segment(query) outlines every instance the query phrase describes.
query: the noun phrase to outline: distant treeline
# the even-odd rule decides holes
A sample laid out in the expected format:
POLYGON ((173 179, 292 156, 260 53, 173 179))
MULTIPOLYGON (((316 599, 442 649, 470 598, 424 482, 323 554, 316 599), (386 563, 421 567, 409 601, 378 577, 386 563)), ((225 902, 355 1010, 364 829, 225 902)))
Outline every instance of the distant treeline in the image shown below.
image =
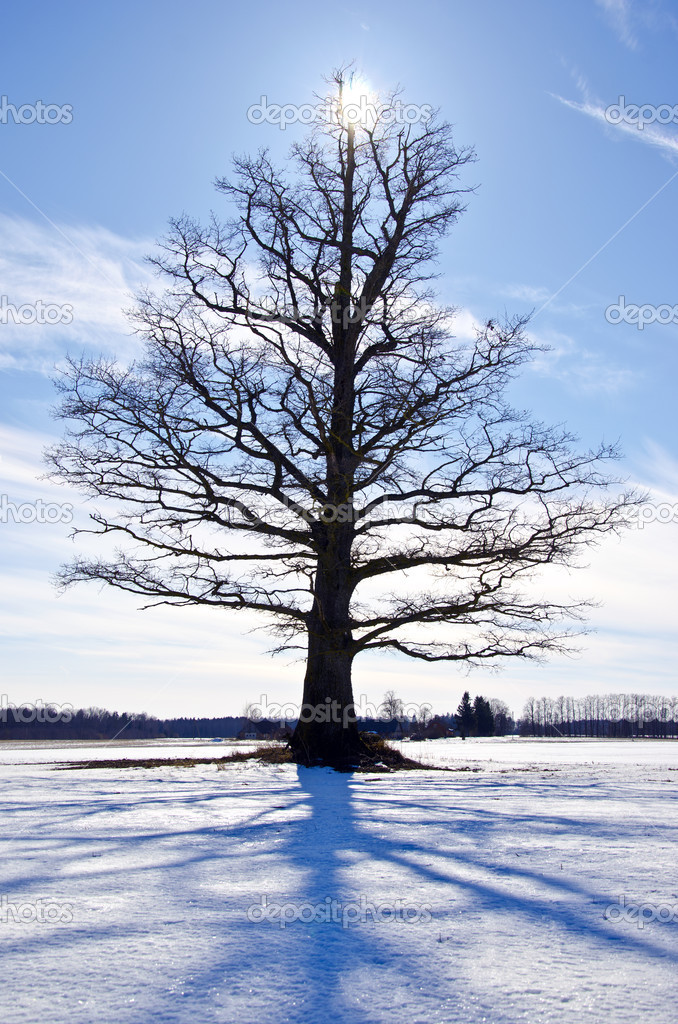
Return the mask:
MULTIPOLYGON (((113 712, 97 707, 75 710, 69 705, 11 705, 3 697, 0 703, 0 740, 111 740, 116 738, 131 740, 183 738, 187 739, 244 737, 260 739, 281 738, 294 728, 296 720, 249 719, 245 716, 229 716, 214 718, 180 718, 162 719, 143 713, 113 712)), ((372 731, 391 738, 432 739, 457 734, 460 722, 455 714, 431 715, 424 705, 418 718, 399 714, 397 707, 392 717, 360 717, 358 721, 360 730, 372 731)), ((514 731, 515 725, 506 705, 499 701, 483 702, 482 698, 477 698, 471 709, 471 718, 462 725, 462 735, 502 735, 514 731), (487 722, 481 721, 476 712, 487 710, 487 722)))
POLYGON ((63 706, 3 705, 0 709, 0 740, 110 740, 116 737, 128 740, 162 738, 209 738, 214 737, 235 738, 245 723, 245 717, 159 719, 144 713, 112 712, 95 707, 70 711, 63 706))
MULTIPOLYGON (((57 706, 0 706, 0 742, 5 740, 129 740, 175 738, 195 739, 208 738, 236 738, 240 735, 257 739, 281 738, 285 730, 291 731, 296 724, 296 720, 249 719, 245 716, 212 718, 183 718, 162 719, 142 713, 112 712, 99 708, 73 710, 57 706)), ((433 716, 422 723, 407 719, 359 718, 359 728, 395 738, 400 737, 436 738, 447 735, 454 729, 454 715, 433 716)))
POLYGON ((582 697, 530 698, 525 705, 517 727, 522 736, 563 737, 640 738, 644 737, 674 739, 678 737, 678 698, 643 694, 607 694, 582 697))
MULTIPOLYGON (((503 701, 478 697, 472 702, 467 691, 455 714, 433 715, 421 713, 417 718, 400 715, 396 706, 390 718, 359 718, 359 728, 394 738, 435 738, 452 735, 482 736, 505 735, 517 731, 524 737, 653 738, 678 739, 678 698, 643 694, 612 694, 581 697, 529 698, 516 724, 503 701)), ((166 739, 237 738, 240 734, 265 738, 293 728, 296 721, 276 721, 277 733, 267 720, 251 721, 245 716, 161 719, 143 713, 113 712, 97 707, 75 710, 69 705, 11 705, 3 697, 0 703, 0 740, 59 740, 166 739)))

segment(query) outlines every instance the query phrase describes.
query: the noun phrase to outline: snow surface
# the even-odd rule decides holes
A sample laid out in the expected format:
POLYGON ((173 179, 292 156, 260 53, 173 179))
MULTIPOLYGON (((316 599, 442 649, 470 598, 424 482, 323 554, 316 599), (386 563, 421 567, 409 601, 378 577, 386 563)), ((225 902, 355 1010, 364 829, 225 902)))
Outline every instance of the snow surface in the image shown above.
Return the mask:
POLYGON ((250 763, 215 767, 55 771, 54 761, 145 756, 222 756, 232 745, 194 741, 76 744, 3 743, 0 749, 2 792, 0 942, 3 956, 0 1018, 7 1024, 149 1024, 320 1024, 569 1022, 674 1024, 678 1019, 678 889, 676 843, 678 824, 678 741, 528 741, 510 739, 403 743, 403 752, 464 771, 361 775, 250 763), (263 897, 286 917, 315 915, 316 920, 255 919, 263 897), (35 920, 37 900, 66 914, 60 922, 35 920), (397 916, 403 905, 414 920, 371 919, 368 909, 382 905, 381 917, 397 916), (607 919, 623 896, 628 907, 621 920, 607 919), (326 906, 337 908, 334 921, 321 919, 326 906), (628 908, 643 907, 640 924, 628 908))

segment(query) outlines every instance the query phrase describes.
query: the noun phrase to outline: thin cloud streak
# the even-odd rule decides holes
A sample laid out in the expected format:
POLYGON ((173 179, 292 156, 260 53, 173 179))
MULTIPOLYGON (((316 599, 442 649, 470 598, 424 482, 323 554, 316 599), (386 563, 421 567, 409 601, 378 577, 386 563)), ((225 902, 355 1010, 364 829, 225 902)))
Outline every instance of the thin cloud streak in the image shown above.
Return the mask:
POLYGON ((647 125, 642 128, 620 121, 614 125, 606 117, 606 109, 601 102, 587 99, 583 102, 571 100, 554 93, 549 94, 560 103, 585 115, 592 118, 611 130, 615 130, 646 144, 658 148, 673 158, 678 151, 678 134, 671 133, 651 125, 647 125))
POLYGON ((602 9, 619 40, 631 50, 636 50, 638 43, 638 38, 632 29, 633 11, 631 0, 595 0, 597 6, 602 9))
POLYGON ((22 218, 0 215, 0 291, 7 305, 17 308, 43 303, 69 310, 69 323, 17 323, 14 313, 3 314, 0 368, 52 372, 53 364, 70 351, 86 348, 127 357, 138 349, 138 343, 122 311, 131 305, 133 296, 140 288, 150 285, 155 278, 143 259, 152 246, 151 242, 127 239, 100 227, 68 227, 68 235, 54 232, 51 227, 22 218))

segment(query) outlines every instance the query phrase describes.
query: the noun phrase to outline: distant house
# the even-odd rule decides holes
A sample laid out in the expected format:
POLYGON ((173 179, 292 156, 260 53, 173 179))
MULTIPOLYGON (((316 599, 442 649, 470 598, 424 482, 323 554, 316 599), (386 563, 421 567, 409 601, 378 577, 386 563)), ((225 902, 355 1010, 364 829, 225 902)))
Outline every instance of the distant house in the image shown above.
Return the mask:
POLYGON ((246 719, 240 731, 237 733, 237 739, 244 740, 260 741, 286 739, 290 732, 285 722, 277 722, 264 719, 260 720, 252 720, 246 719))
POLYGON ((401 740, 406 734, 406 725, 409 724, 397 719, 393 719, 383 724, 382 731, 382 735, 394 740, 401 740))
POLYGON ((455 735, 455 731, 443 717, 435 715, 425 730, 425 737, 432 739, 448 737, 455 735))
POLYGON ((455 728, 442 716, 435 715, 424 729, 419 729, 411 735, 411 739, 418 741, 428 739, 435 739, 451 737, 457 735, 455 728))
POLYGON ((405 737, 408 733, 410 724, 408 720, 402 720, 394 718, 389 720, 379 719, 365 719, 363 723, 365 727, 360 730, 366 732, 371 735, 378 735, 385 739, 399 740, 405 737))

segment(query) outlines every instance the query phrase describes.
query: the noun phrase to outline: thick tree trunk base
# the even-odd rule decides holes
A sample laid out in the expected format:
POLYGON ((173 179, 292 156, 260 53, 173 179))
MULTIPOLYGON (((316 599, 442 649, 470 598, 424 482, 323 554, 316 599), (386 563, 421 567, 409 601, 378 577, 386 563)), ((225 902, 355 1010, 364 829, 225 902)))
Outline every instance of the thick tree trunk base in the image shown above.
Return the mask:
POLYGON ((361 760, 370 755, 369 749, 361 737, 356 726, 352 723, 344 727, 335 722, 299 721, 289 741, 289 748, 296 762, 308 766, 324 764, 339 768, 357 766, 361 760))
POLYGON ((299 723, 288 743, 292 761, 307 767, 330 767, 340 771, 382 771, 426 769, 430 767, 406 757, 385 742, 381 737, 359 733, 357 728, 324 731, 315 723, 299 723))

